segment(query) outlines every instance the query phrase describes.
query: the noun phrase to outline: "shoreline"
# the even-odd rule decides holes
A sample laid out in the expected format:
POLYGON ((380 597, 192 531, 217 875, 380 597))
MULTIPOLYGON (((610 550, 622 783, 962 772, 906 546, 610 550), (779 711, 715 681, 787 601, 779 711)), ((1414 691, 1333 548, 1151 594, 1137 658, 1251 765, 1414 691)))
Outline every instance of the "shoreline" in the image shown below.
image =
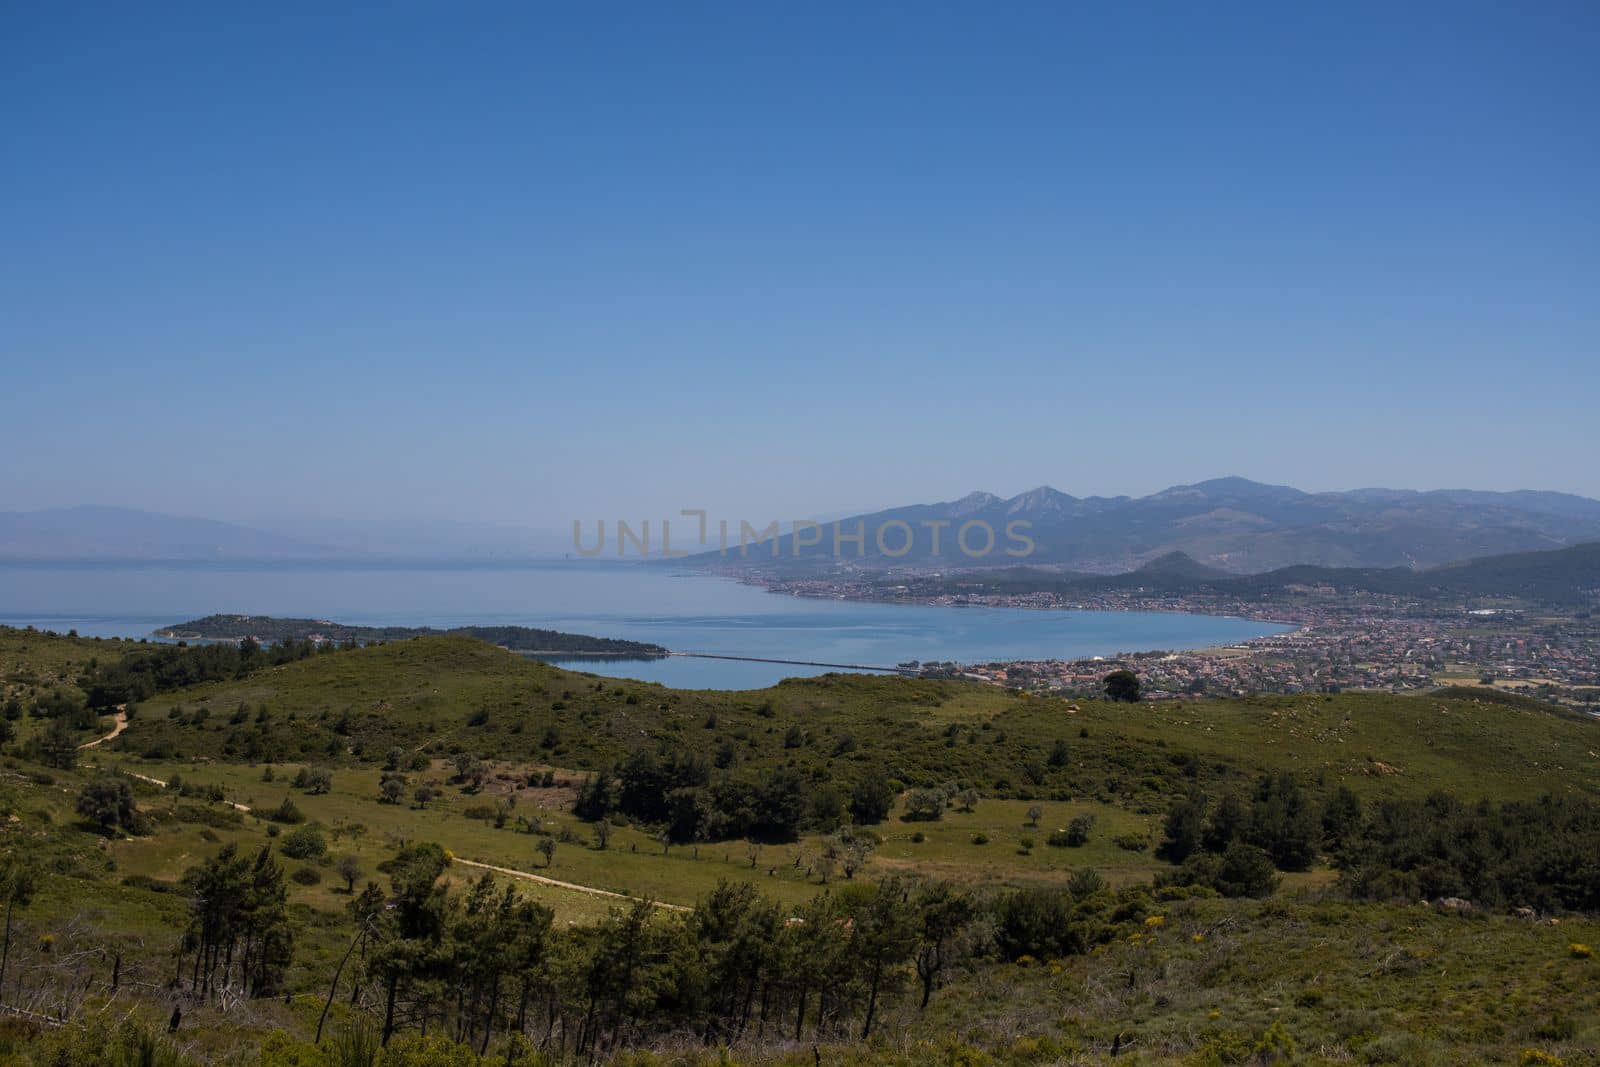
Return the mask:
MULTIPOLYGON (((759 640, 746 640, 733 633, 720 635, 719 647, 705 648, 691 618, 684 626, 646 629, 659 649, 579 649, 556 647, 510 648, 486 634, 487 641, 524 658, 619 676, 654 678, 678 652, 705 650, 710 655, 677 660, 686 666, 696 659, 786 663, 815 670, 862 670, 866 673, 902 673, 901 664, 917 661, 975 664, 1065 662, 1179 656, 1259 657, 1269 643, 1305 631, 1309 623, 1274 613, 1190 609, 1187 605, 1005 603, 878 595, 860 587, 836 593, 790 588, 767 579, 677 570, 675 576, 725 579, 735 587, 785 594, 802 603, 837 606, 837 618, 826 607, 785 609, 809 618, 821 614, 823 631, 789 634, 763 623, 759 640), (858 649, 839 645, 832 638, 854 618, 896 638, 858 649), (853 610, 890 604, 907 609, 922 625, 901 635, 897 611, 856 617, 853 610), (1162 625, 1158 619, 1186 617, 1194 623, 1162 625), (956 614, 936 608, 992 609, 956 614)), ((168 625, 120 626, 108 615, 99 632, 153 633, 157 641, 239 642, 244 634, 233 627, 189 630, 168 625)), ((420 616, 411 613, 398 621, 363 619, 361 629, 446 629, 470 616, 456 614, 445 623, 426 627, 408 625, 420 616)), ((703 687, 731 684, 710 663, 688 684, 703 687)), ((775 609, 732 599, 757 624, 775 609)), ((611 616, 605 624, 596 619, 594 633, 613 634, 630 620, 611 616)), ((723 594, 704 596, 683 590, 690 609, 703 599, 720 604, 723 594)), ((35 620, 36 624, 63 630, 72 623, 64 616, 58 621, 35 620)), ((311 622, 333 625, 318 610, 306 609, 311 622)), ((739 681, 741 688, 766 683, 739 681)), ((684 603, 678 595, 670 594, 670 603, 684 603)), ((538 585, 529 592, 537 603, 538 585)))
MULTIPOLYGON (((1046 614, 1064 612, 1124 614, 1171 615, 1265 624, 1284 627, 1286 632, 1245 639, 1240 644, 1303 633, 1310 630, 1314 624, 1301 620, 1161 607, 1131 607, 1062 605, 942 603, 932 599, 894 598, 844 594, 828 595, 775 587, 763 581, 727 575, 707 575, 728 579, 738 584, 761 589, 770 594, 812 600, 883 604, 930 608, 1032 611, 1046 614)), ((1151 653, 1181 651, 1191 655, 1224 650, 1233 646, 1207 646, 1193 649, 1154 649, 1118 652, 1118 655, 1146 655, 1151 653)))

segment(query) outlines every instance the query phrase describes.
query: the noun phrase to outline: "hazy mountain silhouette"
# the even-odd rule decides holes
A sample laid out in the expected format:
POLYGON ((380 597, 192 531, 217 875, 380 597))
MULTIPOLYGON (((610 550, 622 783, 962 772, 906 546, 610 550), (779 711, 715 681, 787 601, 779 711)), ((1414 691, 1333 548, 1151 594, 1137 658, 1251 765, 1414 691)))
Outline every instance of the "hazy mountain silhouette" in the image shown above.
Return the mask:
MULTIPOLYGON (((841 529, 852 534, 859 523, 865 534, 865 550, 859 558, 853 543, 842 543, 844 563, 870 567, 941 564, 953 567, 1042 565, 1099 573, 1123 573, 1180 552, 1191 565, 1235 573, 1255 573, 1298 564, 1338 567, 1424 567, 1492 554, 1545 550, 1600 538, 1600 501, 1556 492, 1423 491, 1378 489, 1318 493, 1228 477, 1170 488, 1144 497, 1075 497, 1044 485, 1008 499, 977 491, 953 501, 888 509, 842 520, 841 529), (996 548, 984 558, 970 558, 956 548, 956 531, 967 522, 986 522, 997 534, 996 548), (910 551, 896 558, 879 551, 878 530, 900 522, 917 532, 910 551), (1036 548, 1025 557, 1007 556, 1006 523, 1023 520, 1036 548), (948 522, 935 557, 928 522, 948 522)), ((792 534, 779 539, 776 562, 770 545, 749 549, 742 562, 736 550, 692 557, 691 564, 813 569, 836 566, 830 524, 819 545, 795 547, 792 534)), ((904 530, 896 524, 883 532, 884 546, 895 552, 907 541, 904 530)), ((980 548, 986 539, 976 529, 968 541, 980 548)))

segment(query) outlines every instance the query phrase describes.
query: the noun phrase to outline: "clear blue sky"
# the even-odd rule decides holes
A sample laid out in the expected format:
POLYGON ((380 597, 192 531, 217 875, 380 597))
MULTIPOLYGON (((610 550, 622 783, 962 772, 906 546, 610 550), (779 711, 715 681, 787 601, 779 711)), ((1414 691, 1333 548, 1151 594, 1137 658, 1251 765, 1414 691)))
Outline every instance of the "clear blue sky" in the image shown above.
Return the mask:
POLYGON ((575 515, 649 515, 692 505, 765 519, 1053 484, 1072 493, 1139 493, 1229 472, 1318 490, 1366 485, 1558 488, 1600 497, 1600 4, 610 4, 380 4, 334 16, 325 4, 18 4, 0 5, 0 436, 0 511, 95 502, 205 515, 454 516, 561 525, 575 515))

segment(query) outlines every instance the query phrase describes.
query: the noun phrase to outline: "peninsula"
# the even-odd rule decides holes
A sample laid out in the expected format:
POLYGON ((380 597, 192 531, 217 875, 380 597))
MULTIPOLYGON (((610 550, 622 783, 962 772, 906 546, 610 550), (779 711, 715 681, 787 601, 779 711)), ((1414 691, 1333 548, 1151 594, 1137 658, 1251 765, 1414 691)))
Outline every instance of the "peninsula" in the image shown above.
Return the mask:
POLYGON ((521 654, 554 654, 656 658, 667 656, 669 650, 656 644, 517 626, 466 626, 450 628, 353 625, 324 620, 253 615, 216 614, 158 629, 154 635, 165 639, 191 641, 238 642, 248 639, 267 644, 291 640, 364 645, 446 634, 472 637, 521 654))

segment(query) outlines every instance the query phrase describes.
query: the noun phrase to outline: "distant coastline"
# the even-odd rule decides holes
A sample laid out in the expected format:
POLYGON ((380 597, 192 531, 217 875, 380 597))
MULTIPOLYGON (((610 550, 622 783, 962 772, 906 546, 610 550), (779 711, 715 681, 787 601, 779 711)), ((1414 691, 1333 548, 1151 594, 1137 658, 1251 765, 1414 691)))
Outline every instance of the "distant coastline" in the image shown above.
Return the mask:
MULTIPOLYGON (((857 590, 830 592, 788 587, 782 582, 757 575, 747 576, 717 575, 774 595, 814 600, 910 606, 945 609, 990 610, 998 607, 1043 613, 1080 612, 1136 613, 1210 618, 1233 621, 1264 623, 1285 628, 1285 632, 1300 633, 1310 628, 1310 621, 1276 609, 1256 612, 1237 608, 1219 610, 1203 603, 1193 606, 1182 604, 1097 604, 1092 606, 1067 603, 1038 604, 1034 603, 993 603, 946 599, 933 596, 893 596, 880 592, 857 590)), ((1268 634, 1242 640, 1241 644, 1283 635, 1268 634)), ((1124 650, 1117 654, 1128 655, 1165 649, 1124 650)), ((1188 649, 1194 655, 1206 650, 1188 649)), ((1218 649, 1232 646, 1212 646, 1218 649)))
POLYGON ((493 626, 464 626, 451 628, 353 625, 328 620, 250 615, 216 614, 156 629, 153 635, 169 640, 188 640, 238 643, 249 639, 268 644, 285 640, 367 644, 401 640, 422 636, 455 635, 472 637, 524 655, 623 657, 649 659, 665 657, 669 650, 656 644, 511 625, 493 626))
POLYGON ((593 561, 510 568, 429 566, 426 572, 329 565, 282 564, 248 568, 163 564, 0 567, 0 622, 93 636, 191 641, 310 639, 374 642, 483 626, 542 628, 548 639, 503 630, 474 636, 578 670, 693 689, 756 690, 789 678, 833 670, 806 664, 894 665, 911 662, 1070 658, 1146 649, 1182 649, 1227 644, 1281 630, 1277 625, 1192 613, 1120 611, 944 611, 946 605, 767 596, 762 588, 722 576, 593 561), (738 661, 663 654, 656 649, 751 657, 738 661), (555 634, 600 635, 611 640, 566 641, 555 634), (298 620, 293 631, 270 628, 277 619, 298 620), (190 626, 219 610, 230 617, 190 626))

